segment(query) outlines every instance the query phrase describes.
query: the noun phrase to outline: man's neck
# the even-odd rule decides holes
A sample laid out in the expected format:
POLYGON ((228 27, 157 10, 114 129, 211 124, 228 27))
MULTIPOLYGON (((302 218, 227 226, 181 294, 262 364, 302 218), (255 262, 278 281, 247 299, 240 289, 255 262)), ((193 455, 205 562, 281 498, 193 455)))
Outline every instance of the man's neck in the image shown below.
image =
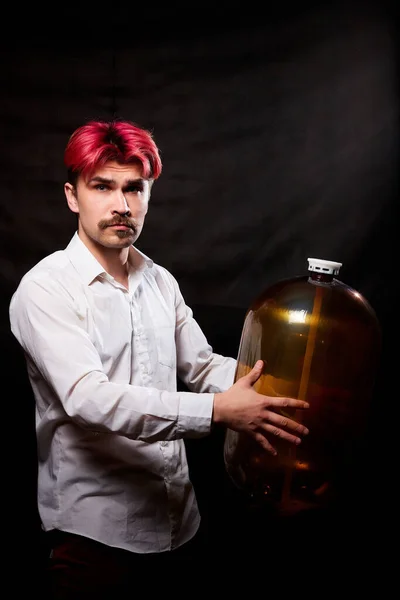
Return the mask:
POLYGON ((128 262, 130 246, 118 249, 114 248, 108 248, 89 242, 85 239, 82 240, 96 259, 102 266, 107 273, 128 289, 128 282, 129 264, 128 262))
POLYGON ((95 256, 107 273, 113 277, 117 281, 123 285, 128 289, 128 281, 129 265, 128 260, 129 252, 129 248, 118 249, 120 250, 106 248, 104 253, 103 251, 95 256))

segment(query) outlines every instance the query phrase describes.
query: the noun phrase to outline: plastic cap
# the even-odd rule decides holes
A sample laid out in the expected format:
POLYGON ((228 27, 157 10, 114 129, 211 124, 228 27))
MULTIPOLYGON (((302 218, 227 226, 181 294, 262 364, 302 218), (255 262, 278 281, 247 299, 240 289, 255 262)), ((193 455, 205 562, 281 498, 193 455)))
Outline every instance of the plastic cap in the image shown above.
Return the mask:
POLYGON ((308 270, 310 271, 314 271, 326 274, 330 274, 337 275, 342 265, 342 263, 326 260, 314 258, 308 258, 309 265, 308 270))

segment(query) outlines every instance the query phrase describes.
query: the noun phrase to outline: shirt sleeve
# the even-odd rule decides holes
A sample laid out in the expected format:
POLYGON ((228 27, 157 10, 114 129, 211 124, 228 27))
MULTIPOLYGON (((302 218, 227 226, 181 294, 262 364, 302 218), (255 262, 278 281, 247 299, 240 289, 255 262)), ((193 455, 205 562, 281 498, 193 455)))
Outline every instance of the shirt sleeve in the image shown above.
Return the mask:
POLYGON ((202 390, 200 394, 190 392, 168 392, 154 388, 111 382, 104 372, 99 354, 82 323, 82 318, 67 290, 57 283, 53 278, 26 279, 21 282, 10 303, 10 315, 11 329, 27 356, 27 360, 34 364, 36 372, 34 376, 37 395, 40 386, 41 410, 51 410, 53 403, 60 404, 68 417, 81 426, 94 431, 119 434, 128 438, 150 442, 204 436, 210 432, 214 395, 213 391, 229 380, 229 376, 219 378, 211 374, 222 359, 212 357, 208 349, 204 350, 204 338, 180 300, 177 305, 179 316, 177 327, 178 355, 183 344, 186 348, 179 359, 182 371, 191 388, 202 390), (194 343, 192 351, 188 352, 184 339, 189 336, 194 343), (198 350, 199 354, 199 364, 195 365, 198 350))
POLYGON ((189 389, 199 393, 215 393, 225 391, 233 384, 236 366, 236 360, 231 357, 226 357, 214 352, 199 325, 193 316, 193 311, 185 302, 176 279, 171 274, 171 280, 174 287, 176 316, 176 329, 177 367, 178 375, 189 389))

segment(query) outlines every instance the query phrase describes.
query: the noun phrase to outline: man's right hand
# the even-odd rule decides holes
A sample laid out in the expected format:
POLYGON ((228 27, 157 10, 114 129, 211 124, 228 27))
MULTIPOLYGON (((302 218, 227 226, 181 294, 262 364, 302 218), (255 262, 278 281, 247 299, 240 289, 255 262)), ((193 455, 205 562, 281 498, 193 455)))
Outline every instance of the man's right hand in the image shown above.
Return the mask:
POLYGON ((291 398, 266 396, 255 391, 254 385, 262 374, 264 363, 260 359, 248 374, 242 377, 233 385, 227 391, 215 394, 213 416, 213 422, 220 423, 237 432, 245 432, 255 439, 263 448, 276 456, 276 450, 266 437, 269 434, 279 437, 291 443, 298 444, 302 441, 300 436, 308 434, 308 429, 296 421, 279 414, 275 411, 283 408, 306 409, 310 406, 306 401, 291 398))

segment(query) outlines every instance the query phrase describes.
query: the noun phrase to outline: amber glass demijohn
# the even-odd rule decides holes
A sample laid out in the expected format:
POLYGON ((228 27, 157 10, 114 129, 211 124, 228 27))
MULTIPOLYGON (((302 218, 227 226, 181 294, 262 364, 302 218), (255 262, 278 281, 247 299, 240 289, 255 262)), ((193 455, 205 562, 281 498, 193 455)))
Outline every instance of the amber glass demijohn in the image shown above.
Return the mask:
POLYGON ((370 407, 380 354, 381 336, 379 323, 372 307, 360 293, 336 278, 342 263, 310 258, 304 275, 272 284, 249 308, 245 317, 239 349, 235 381, 249 372, 259 358, 264 361, 263 374, 255 385, 256 391, 269 396, 281 396, 305 399, 311 406, 305 410, 292 409, 281 412, 305 424, 309 431, 298 447, 276 437, 270 440, 279 453, 275 456, 265 450, 246 434, 226 430, 224 445, 225 468, 236 486, 258 501, 273 507, 277 513, 291 514, 310 509, 324 507, 346 494, 346 485, 355 474, 368 425, 370 407))

